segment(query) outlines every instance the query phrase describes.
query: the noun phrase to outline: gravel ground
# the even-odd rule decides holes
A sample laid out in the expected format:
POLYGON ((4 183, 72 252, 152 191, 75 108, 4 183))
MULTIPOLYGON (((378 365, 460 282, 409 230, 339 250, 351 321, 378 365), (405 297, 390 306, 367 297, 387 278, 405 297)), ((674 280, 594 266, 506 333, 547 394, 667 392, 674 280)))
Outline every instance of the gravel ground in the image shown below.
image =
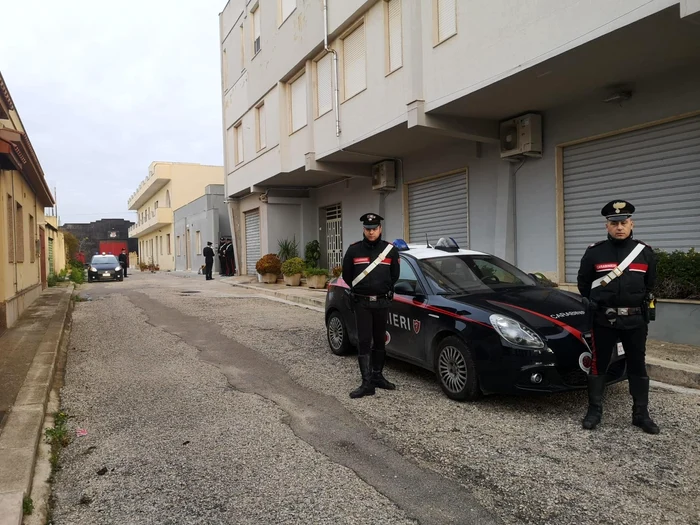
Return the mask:
MULTIPOLYGON (((217 324, 228 337, 282 363, 298 384, 331 395, 373 428, 377 437, 405 456, 470 488, 478 500, 508 524, 700 524, 700 396, 653 388, 650 408, 663 432, 650 437, 630 425, 631 400, 623 383, 608 390, 603 425, 593 433, 580 430, 580 420, 585 410, 585 392, 551 396, 493 396, 476 403, 457 403, 445 398, 431 374, 391 360, 386 374, 400 389, 353 401, 346 395, 360 380, 355 358, 338 358, 328 351, 322 313, 265 300, 245 298, 246 290, 159 275, 128 283, 164 305, 217 324), (176 290, 208 290, 200 294, 182 297, 176 290)), ((259 512, 236 522, 295 523, 295 517, 278 514, 293 509, 309 523, 367 523, 352 513, 354 497, 360 493, 384 515, 377 523, 401 523, 401 512, 344 468, 327 463, 290 432, 277 408, 261 399, 233 392, 215 370, 197 361, 195 350, 145 324, 143 314, 133 311, 123 297, 80 304, 74 314, 72 346, 77 348, 69 359, 63 405, 92 433, 70 445, 57 487, 57 523, 149 523, 149 515, 133 522, 132 510, 161 513, 160 524, 177 515, 180 523, 192 518, 191 507, 210 508, 203 522, 215 524, 220 512, 259 512), (322 492, 325 506, 303 500, 305 476, 283 466, 300 458, 319 469, 314 478, 334 480, 322 492), (115 311, 123 312, 118 322, 138 327, 137 333, 119 334, 119 326, 95 324, 115 311), (344 503, 348 509, 333 517, 328 509, 344 503), (282 466, 265 466, 264 459, 272 454, 282 466), (77 505, 83 492, 95 499, 88 505, 77 505), (356 488, 335 493, 327 488, 354 484, 356 488), (110 342, 103 346, 83 348, 99 340, 110 342), (230 479, 225 487, 206 481, 230 479), (103 466, 110 469, 104 477, 94 474, 103 466), (99 447, 86 456, 93 438, 99 447), (95 517, 110 511, 113 521, 95 517), (181 445, 185 440, 198 443, 197 448, 181 445), (270 469, 263 477, 254 470, 270 469), (183 477, 191 477, 185 492, 183 477)))
POLYGON ((198 360, 196 349, 146 323, 146 317, 123 296, 112 295, 76 305, 62 401, 63 408, 71 415, 71 429, 86 428, 89 435, 75 438, 64 452, 54 488, 54 524, 142 524, 294 523, 365 524, 370 514, 377 523, 396 524, 415 523, 405 518, 401 510, 345 468, 333 463, 295 436, 284 421, 286 415, 273 404, 257 396, 239 393, 230 388, 219 370, 198 360))

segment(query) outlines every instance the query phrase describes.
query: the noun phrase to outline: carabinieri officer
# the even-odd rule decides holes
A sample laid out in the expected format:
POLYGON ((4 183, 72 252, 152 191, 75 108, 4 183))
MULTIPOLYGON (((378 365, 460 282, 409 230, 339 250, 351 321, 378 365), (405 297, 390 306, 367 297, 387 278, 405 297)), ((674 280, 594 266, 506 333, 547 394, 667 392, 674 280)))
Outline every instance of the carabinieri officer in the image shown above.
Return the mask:
POLYGON ((628 201, 620 199, 610 202, 602 208, 601 214, 606 217, 607 239, 590 245, 583 256, 578 274, 578 288, 582 296, 588 300, 592 318, 592 364, 588 379, 589 408, 581 426, 586 429, 593 429, 601 422, 603 397, 606 381, 606 372, 618 340, 622 343, 625 352, 630 393, 633 398, 633 414, 632 423, 650 434, 659 434, 659 428, 651 418, 648 411, 649 379, 646 372, 645 355, 649 316, 649 307, 654 305, 652 291, 656 278, 656 260, 652 249, 644 243, 633 238, 632 232, 634 225, 631 217, 636 208, 628 201))
POLYGON ((382 230, 381 222, 383 218, 375 213, 366 213, 360 219, 363 224, 363 240, 352 244, 348 249, 343 259, 342 276, 345 282, 350 286, 354 308, 359 344, 358 358, 362 381, 359 387, 350 393, 351 399, 375 394, 375 387, 391 390, 396 388, 394 384, 386 380, 382 374, 386 356, 385 345, 385 337, 389 307, 392 301, 394 285, 399 277, 399 254, 395 247, 381 238, 382 230))

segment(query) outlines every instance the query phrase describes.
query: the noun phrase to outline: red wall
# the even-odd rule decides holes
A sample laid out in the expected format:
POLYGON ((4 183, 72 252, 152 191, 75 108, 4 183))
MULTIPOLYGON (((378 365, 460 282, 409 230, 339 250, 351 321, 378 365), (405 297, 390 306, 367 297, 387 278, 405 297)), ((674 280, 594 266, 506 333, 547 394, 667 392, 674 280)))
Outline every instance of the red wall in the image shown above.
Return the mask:
POLYGON ((117 256, 120 254, 122 249, 127 250, 127 241, 100 241, 99 246, 99 250, 100 254, 103 253, 110 254, 117 256))

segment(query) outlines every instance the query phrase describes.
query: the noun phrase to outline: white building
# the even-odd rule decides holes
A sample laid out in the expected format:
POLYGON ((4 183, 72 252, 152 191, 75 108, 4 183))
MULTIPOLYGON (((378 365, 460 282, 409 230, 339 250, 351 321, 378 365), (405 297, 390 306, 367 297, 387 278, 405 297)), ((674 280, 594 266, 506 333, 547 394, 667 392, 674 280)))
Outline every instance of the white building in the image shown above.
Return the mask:
POLYGON ((586 244, 605 236, 600 207, 613 198, 626 198, 638 206, 636 235, 656 247, 670 249, 700 248, 700 21, 700 0, 543 0, 536 2, 445 0, 230 0, 220 17, 226 186, 241 270, 251 272, 259 255, 277 251, 277 240, 295 236, 302 244, 317 238, 323 246, 323 266, 338 264, 347 245, 361 238, 360 215, 371 210, 385 216, 385 238, 417 241, 451 235, 464 247, 495 253, 528 271, 541 271, 562 283, 572 282, 586 244), (390 176, 384 188, 373 189, 373 165, 376 186, 382 186, 380 171, 395 172, 395 191, 390 176), (531 114, 536 116, 516 121, 511 119, 531 114))

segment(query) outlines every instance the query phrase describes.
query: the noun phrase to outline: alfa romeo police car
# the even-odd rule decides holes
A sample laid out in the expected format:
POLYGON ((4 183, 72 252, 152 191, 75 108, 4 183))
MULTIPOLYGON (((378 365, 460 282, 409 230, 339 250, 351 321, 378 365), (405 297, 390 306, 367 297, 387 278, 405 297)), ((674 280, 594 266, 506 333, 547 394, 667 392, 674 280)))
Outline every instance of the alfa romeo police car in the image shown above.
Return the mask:
MULTIPOLYGON (((386 346, 388 355, 433 371, 446 395, 455 400, 473 400, 482 394, 524 391, 557 392, 585 388, 592 357, 589 320, 578 295, 540 285, 535 277, 490 254, 462 249, 450 238, 441 238, 435 246, 407 244, 400 239, 393 242, 400 254, 400 277, 395 286, 395 295, 389 312, 386 346)), ((325 315, 328 341, 333 354, 342 355, 357 347, 357 335, 349 286, 339 277, 330 282, 326 299, 325 315)), ((623 350, 620 345, 608 370, 608 383, 618 382, 627 376, 623 350)))

